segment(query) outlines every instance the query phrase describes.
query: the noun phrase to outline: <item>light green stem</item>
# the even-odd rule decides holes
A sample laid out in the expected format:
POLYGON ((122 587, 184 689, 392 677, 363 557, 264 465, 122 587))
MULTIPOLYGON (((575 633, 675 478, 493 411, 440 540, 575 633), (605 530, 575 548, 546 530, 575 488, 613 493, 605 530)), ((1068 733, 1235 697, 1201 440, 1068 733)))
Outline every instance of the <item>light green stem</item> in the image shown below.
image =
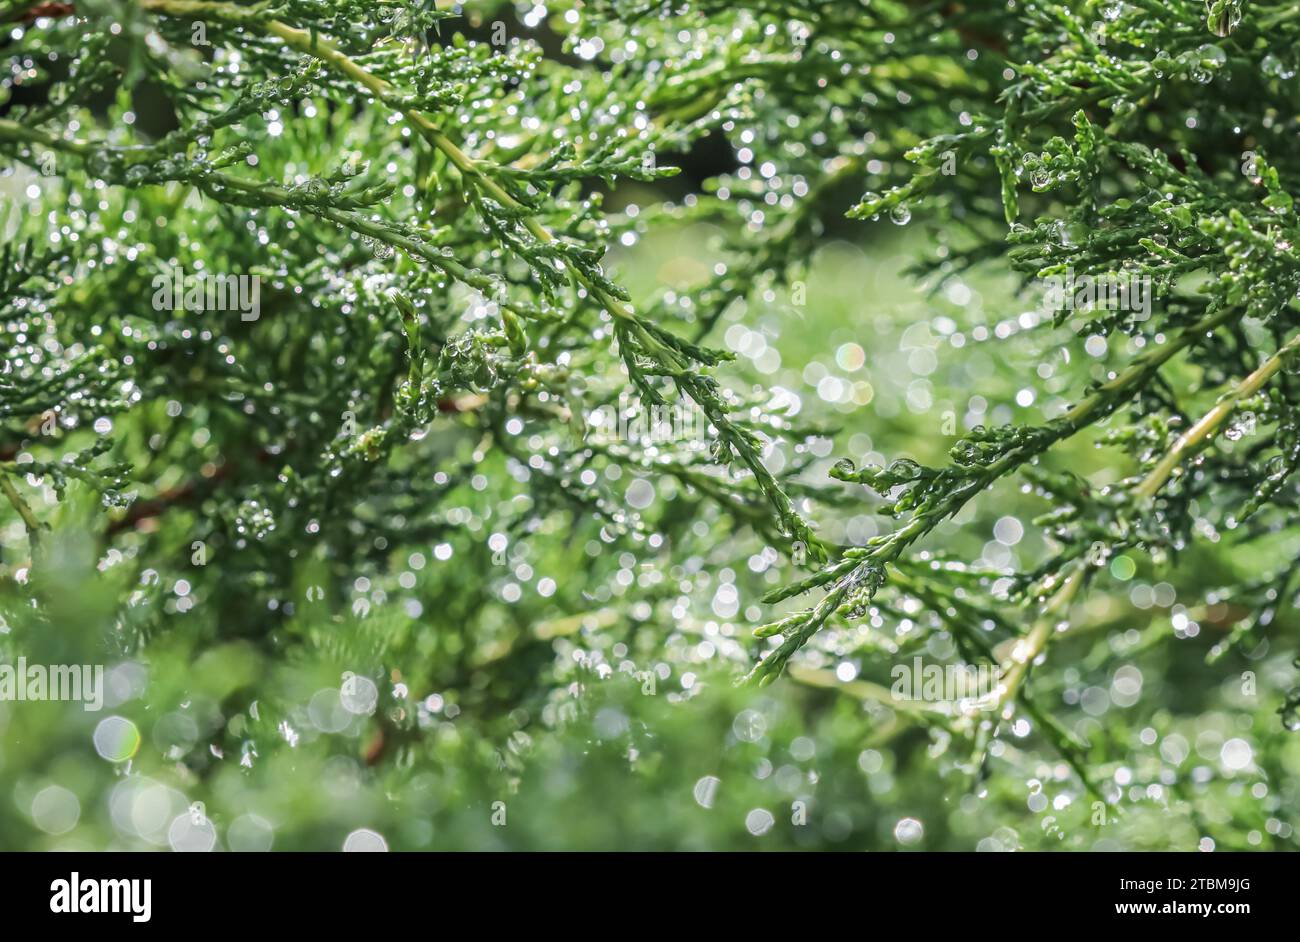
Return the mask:
POLYGON ((0 490, 13 506, 24 523, 34 559, 40 544, 40 531, 44 528, 30 506, 14 486, 6 473, 0 470, 0 490))

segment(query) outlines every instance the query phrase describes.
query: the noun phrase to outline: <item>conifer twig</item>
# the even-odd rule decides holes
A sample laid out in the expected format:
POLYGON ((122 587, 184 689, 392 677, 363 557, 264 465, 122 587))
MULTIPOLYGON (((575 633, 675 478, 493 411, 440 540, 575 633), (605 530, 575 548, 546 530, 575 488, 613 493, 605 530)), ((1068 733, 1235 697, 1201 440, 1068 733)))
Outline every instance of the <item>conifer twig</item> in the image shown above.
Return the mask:
MULTIPOLYGON (((1043 453, 1052 445, 1088 427, 1129 401, 1173 356, 1204 339, 1207 335, 1241 313, 1225 308, 1188 327, 1175 338, 1136 357, 1131 364, 1112 379, 1104 383, 1048 426, 1049 433, 1012 449, 932 505, 917 512, 904 526, 871 542, 866 549, 857 550, 813 580, 817 586, 835 579, 833 587, 811 608, 755 630, 757 638, 783 634, 786 640, 751 668, 744 681, 764 683, 774 680, 790 657, 805 644, 840 607, 859 584, 861 571, 870 565, 883 573, 883 566, 896 560, 907 547, 933 530, 941 522, 956 513, 972 498, 987 489, 991 484, 1043 453)), ((786 589, 782 597, 793 593, 786 589)))
MULTIPOLYGON (((1240 382, 1186 432, 1179 437, 1167 453, 1133 490, 1135 497, 1153 498, 1184 459, 1208 443, 1241 401, 1255 394, 1300 348, 1299 332, 1240 382)), ((1013 647, 1012 655, 1006 663, 997 703, 999 707, 1015 698, 1030 666, 1042 653, 1053 635, 1069 629, 1065 614, 1085 581, 1087 565, 1081 561, 1076 563, 1070 575, 1043 608, 1031 631, 1013 647)))
MULTIPOLYGON (((530 210, 505 190, 420 110, 393 105, 394 86, 365 69, 324 37, 260 15, 260 8, 243 8, 211 0, 140 0, 143 10, 181 17, 213 16, 263 30, 301 53, 323 59, 333 68, 364 86, 379 100, 398 111, 476 187, 515 216, 541 244, 554 243, 555 236, 530 210)), ((570 274, 601 307, 623 323, 626 332, 642 352, 658 360, 661 372, 674 380, 678 388, 698 405, 716 429, 720 439, 742 460, 775 510, 790 539, 804 543, 814 558, 823 559, 826 551, 759 456, 757 444, 737 429, 710 383, 704 383, 692 369, 690 357, 665 332, 648 326, 629 304, 616 297, 576 266, 569 266, 570 274)))
POLYGON ((40 545, 40 534, 44 526, 26 500, 16 489, 4 470, 0 470, 0 490, 14 508, 24 524, 34 559, 40 545))

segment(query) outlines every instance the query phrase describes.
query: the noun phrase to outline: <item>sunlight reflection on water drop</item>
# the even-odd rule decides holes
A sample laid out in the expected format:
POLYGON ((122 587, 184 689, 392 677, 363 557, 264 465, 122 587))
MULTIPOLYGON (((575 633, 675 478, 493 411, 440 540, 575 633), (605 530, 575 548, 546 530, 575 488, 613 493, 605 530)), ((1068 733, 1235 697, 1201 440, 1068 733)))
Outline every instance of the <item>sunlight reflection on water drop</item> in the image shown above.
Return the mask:
POLYGON ((718 788, 720 784, 720 779, 714 776, 704 776, 696 782, 693 791, 695 801, 702 807, 708 809, 712 808, 715 800, 718 788))
POLYGON ((746 817, 745 823, 748 831, 755 836, 762 836, 771 830, 776 822, 772 813, 765 809, 757 808, 750 811, 746 817))
POLYGON ((386 841, 380 834, 372 830, 362 828, 351 832, 346 839, 343 845, 343 852, 385 852, 389 849, 386 841))

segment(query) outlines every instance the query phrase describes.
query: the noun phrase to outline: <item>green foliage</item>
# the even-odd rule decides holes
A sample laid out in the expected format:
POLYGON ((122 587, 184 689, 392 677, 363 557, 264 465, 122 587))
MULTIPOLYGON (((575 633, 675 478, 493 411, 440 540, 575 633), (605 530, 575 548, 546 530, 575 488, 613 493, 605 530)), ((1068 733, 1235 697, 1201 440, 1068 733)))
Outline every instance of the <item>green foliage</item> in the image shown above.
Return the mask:
POLYGON ((757 838, 792 847, 1292 847, 1300 694, 1293 691, 1297 408, 1296 55, 1300 30, 1293 4, 1233 2, 938 4, 867 2, 453 4, 431 0, 94 0, 67 8, 7 2, 0 122, 4 248, 0 263, 0 503, 5 660, 110 664, 110 705, 131 748, 80 764, 102 727, 95 713, 0 703, 0 827, 16 846, 125 846, 334 847, 367 827, 396 847, 746 847, 757 838), (999 684, 979 698, 897 699, 886 678, 914 660, 996 668, 999 684), (621 423, 643 416, 698 416, 700 436, 626 436, 621 423), (903 249, 926 300, 910 307, 890 253, 903 249), (843 263, 841 239, 867 242, 868 255, 843 263), (697 171, 702 154, 721 149, 728 166, 697 171), (234 296, 202 293, 220 275, 234 296))

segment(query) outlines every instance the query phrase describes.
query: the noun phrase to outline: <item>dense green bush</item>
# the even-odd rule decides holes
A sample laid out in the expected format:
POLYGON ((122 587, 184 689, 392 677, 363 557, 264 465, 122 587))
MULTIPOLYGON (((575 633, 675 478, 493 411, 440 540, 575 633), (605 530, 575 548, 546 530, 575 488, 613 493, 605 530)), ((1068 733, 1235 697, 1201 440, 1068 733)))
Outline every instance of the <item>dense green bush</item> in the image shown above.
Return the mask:
POLYGON ((0 702, 0 833, 5 847, 340 848, 1294 848, 1300 693, 1295 684, 1297 377, 1296 147, 1300 6, 1227 0, 969 4, 861 1, 448 3, 429 0, 79 0, 70 4, 3 0, 0 408, 0 653, 7 664, 106 664, 104 711, 72 703, 0 702), (940 670, 965 664, 996 679, 973 693, 928 686, 940 670))

